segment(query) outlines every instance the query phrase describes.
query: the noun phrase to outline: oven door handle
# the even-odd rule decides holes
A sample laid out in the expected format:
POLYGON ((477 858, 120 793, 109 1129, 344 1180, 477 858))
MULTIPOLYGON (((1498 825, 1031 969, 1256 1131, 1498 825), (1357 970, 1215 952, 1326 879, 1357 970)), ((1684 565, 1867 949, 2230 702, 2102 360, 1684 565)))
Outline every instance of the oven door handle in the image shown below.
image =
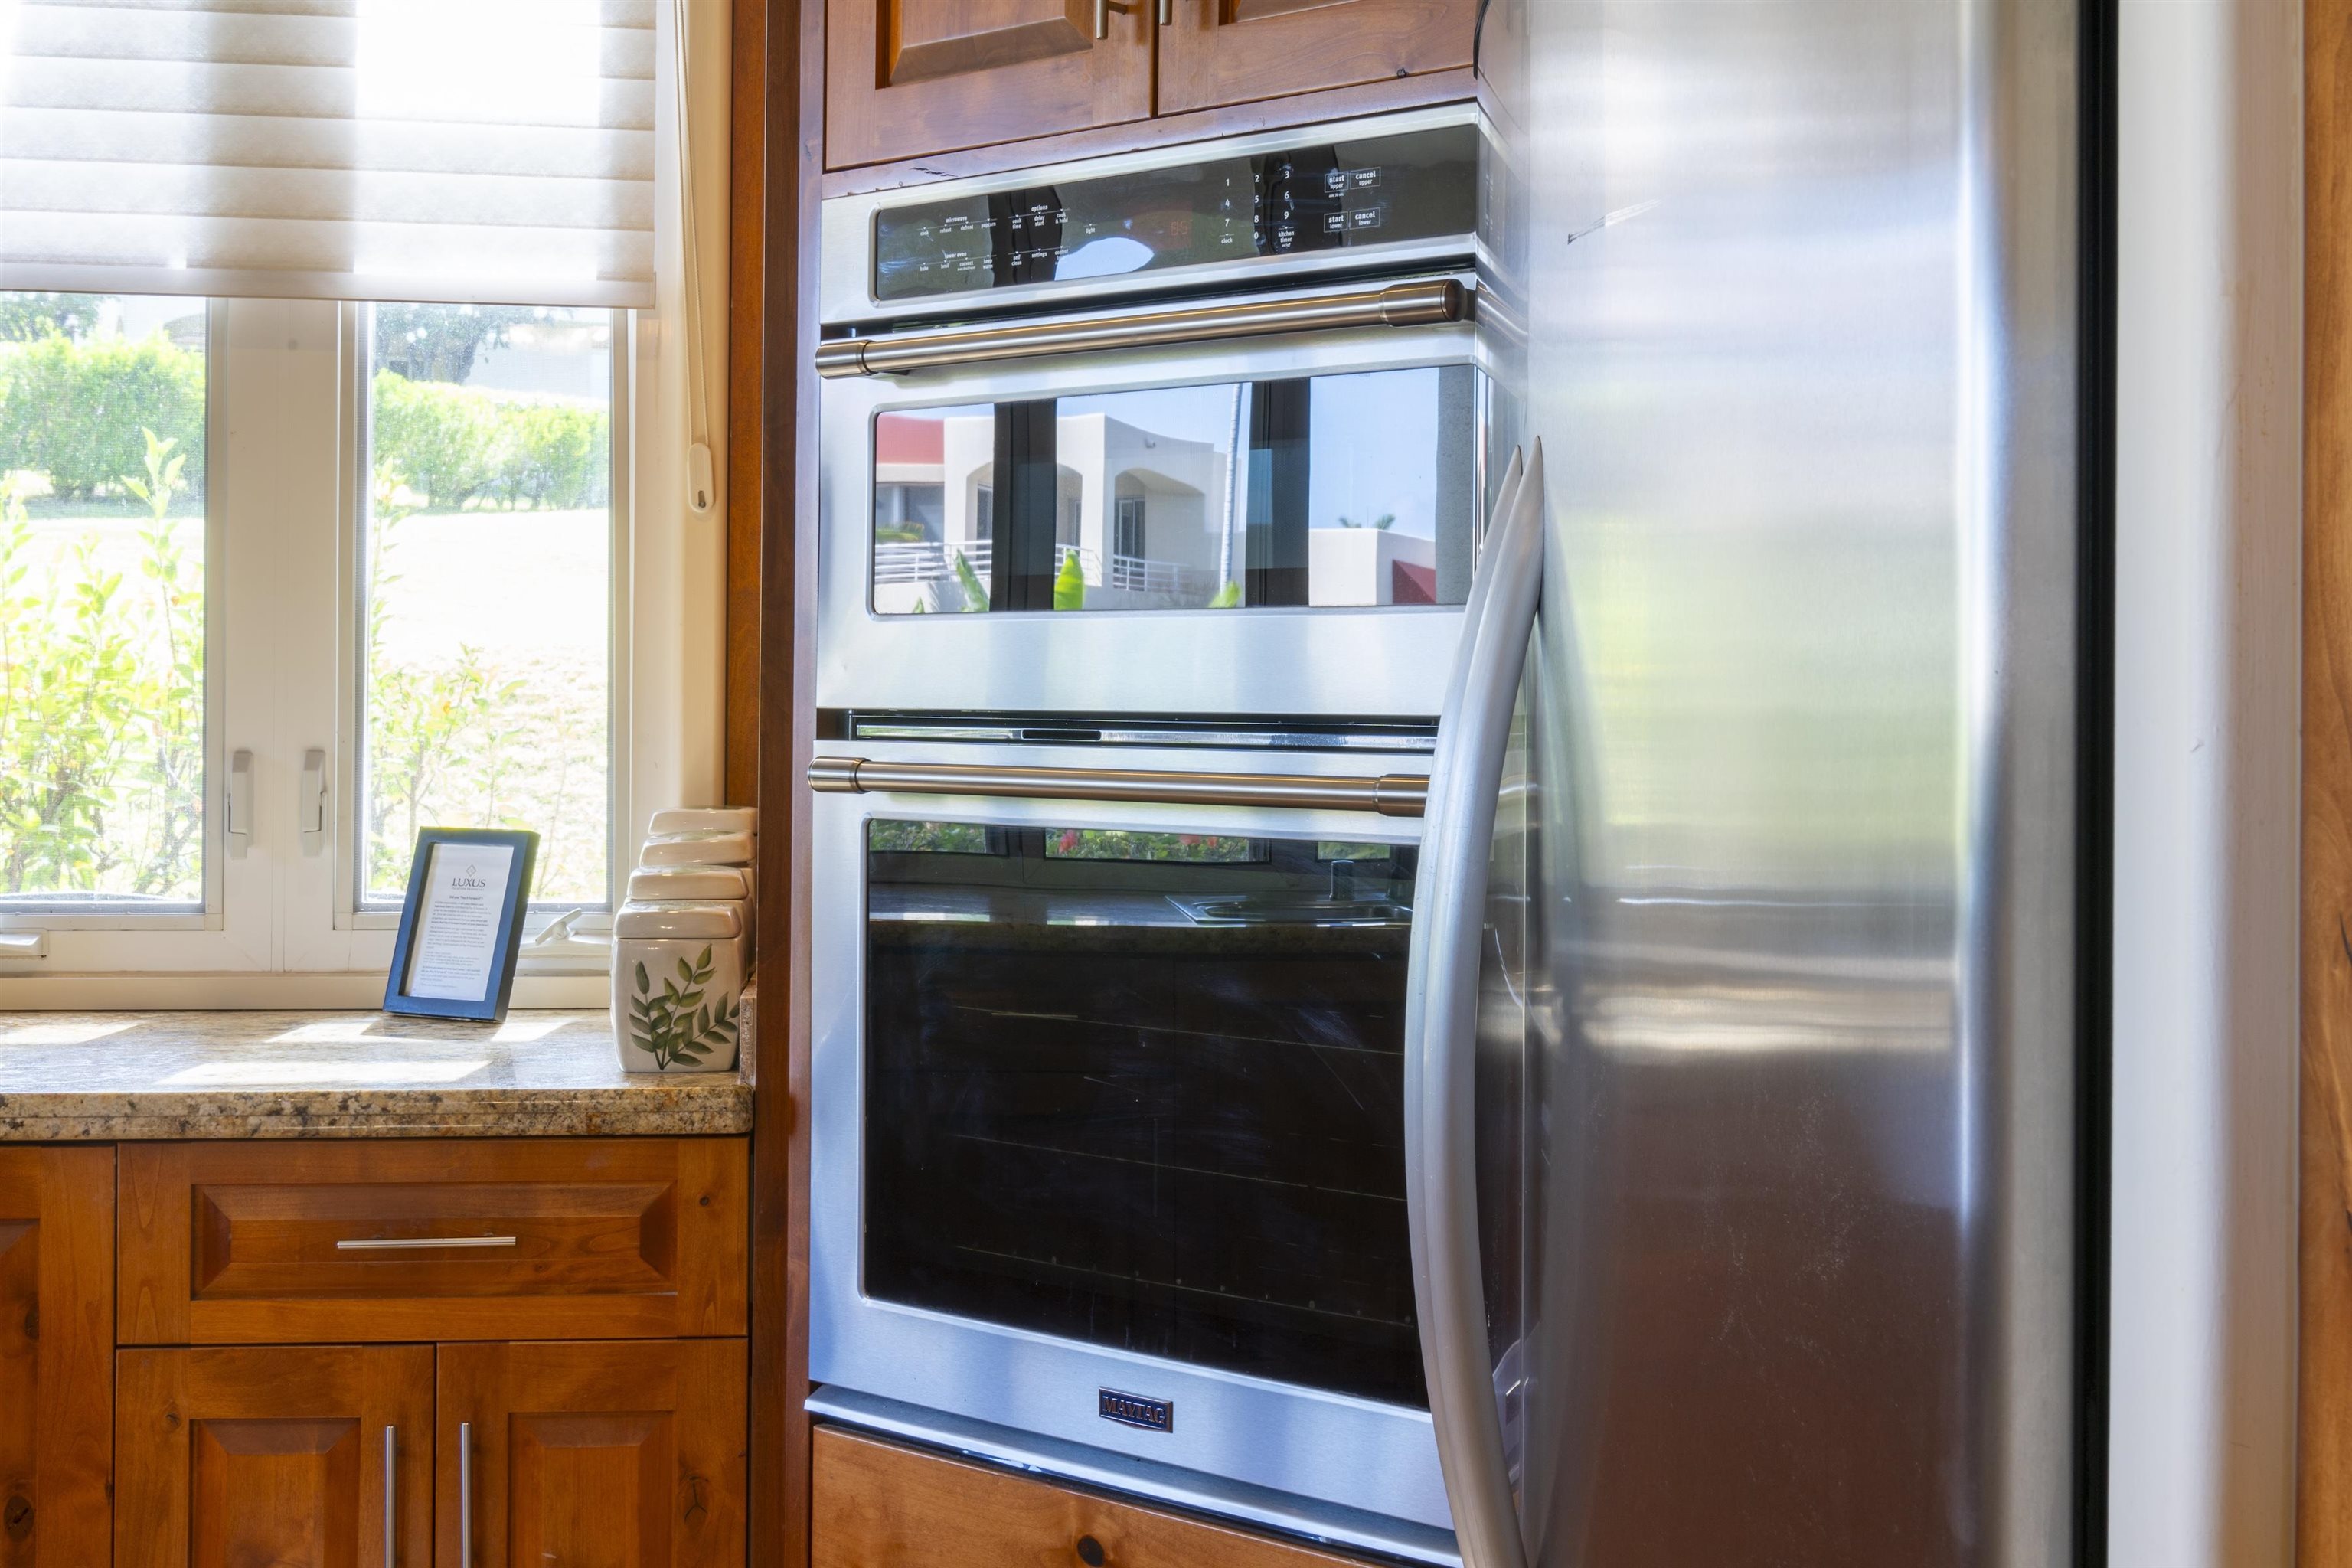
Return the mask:
POLYGON ((821 344, 814 358, 818 374, 829 378, 902 373, 1088 351, 1129 349, 1276 334, 1380 326, 1406 327, 1448 324, 1471 319, 1472 297, 1458 280, 1447 279, 1314 294, 1053 321, 840 340, 821 344))
POLYGON ((1543 454, 1538 442, 1521 474, 1516 454, 1482 557, 1437 733, 1414 895, 1404 1039, 1406 1194, 1416 1306, 1434 1433, 1464 1568, 1526 1568, 1527 1561, 1496 1409, 1486 1326, 1476 1199, 1475 1077, 1477 1004, 1488 868, 1499 790, 1516 700, 1540 600, 1543 554, 1543 454))
POLYGON ((1367 812, 1397 818, 1420 816, 1430 781, 1426 775, 1331 776, 890 762, 855 757, 821 757, 812 761, 806 776, 810 788, 818 793, 889 793, 1199 805, 1240 805, 1367 812))

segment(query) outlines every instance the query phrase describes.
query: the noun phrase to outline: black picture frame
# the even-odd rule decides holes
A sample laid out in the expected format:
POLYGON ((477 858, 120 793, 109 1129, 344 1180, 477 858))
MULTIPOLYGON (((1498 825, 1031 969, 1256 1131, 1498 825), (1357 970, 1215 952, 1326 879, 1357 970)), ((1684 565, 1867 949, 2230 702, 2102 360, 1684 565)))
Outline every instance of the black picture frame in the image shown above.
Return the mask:
POLYGON ((508 1011, 534 873, 539 835, 532 831, 430 827, 418 831, 383 1006, 385 1013, 488 1022, 501 1022, 508 1011), (487 982, 481 998, 472 1000, 434 995, 419 996, 410 992, 417 930, 431 868, 441 847, 471 846, 503 846, 512 852, 509 873, 489 947, 487 982))

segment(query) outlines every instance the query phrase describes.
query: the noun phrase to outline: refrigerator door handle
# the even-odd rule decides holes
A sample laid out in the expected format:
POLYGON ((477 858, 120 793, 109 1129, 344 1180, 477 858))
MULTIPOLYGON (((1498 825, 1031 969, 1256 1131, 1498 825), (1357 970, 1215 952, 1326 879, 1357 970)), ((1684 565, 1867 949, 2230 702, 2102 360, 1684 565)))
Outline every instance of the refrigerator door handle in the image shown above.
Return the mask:
POLYGON ((1540 598, 1543 547, 1543 453, 1538 441, 1521 472, 1517 454, 1507 472, 1471 595, 1433 760, 1414 901, 1404 1044, 1407 1207, 1420 1335, 1436 1442, 1464 1568, 1526 1568, 1527 1560, 1495 1402, 1483 1292, 1475 1167, 1475 1054, 1476 1007, 1488 861, 1512 714, 1540 598))

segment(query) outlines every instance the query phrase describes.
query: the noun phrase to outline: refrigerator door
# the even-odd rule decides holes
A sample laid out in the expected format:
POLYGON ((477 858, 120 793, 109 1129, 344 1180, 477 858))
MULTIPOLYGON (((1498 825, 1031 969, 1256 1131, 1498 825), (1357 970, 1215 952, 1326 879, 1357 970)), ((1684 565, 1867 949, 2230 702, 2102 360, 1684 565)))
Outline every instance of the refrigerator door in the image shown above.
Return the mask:
MULTIPOLYGON (((1523 770, 1497 813, 1485 892, 1483 1006, 1430 1024, 1444 1048, 1473 1039, 1478 1107, 1466 1177, 1480 1190, 1479 1268, 1494 1394, 1460 1441, 1434 1359, 1429 1380, 1465 1564, 1914 1563, 2059 1563, 2074 1551, 2075 1414, 2077 125, 2074 5, 2034 0, 1591 0, 1552 5, 1496 0, 1481 38, 1502 151, 1488 214, 1495 451, 1544 440, 1543 593, 1517 732, 1523 770), (1486 1527, 1501 1495, 1519 1528, 1486 1527)), ((1433 806, 1423 876, 1443 857, 1433 806)))

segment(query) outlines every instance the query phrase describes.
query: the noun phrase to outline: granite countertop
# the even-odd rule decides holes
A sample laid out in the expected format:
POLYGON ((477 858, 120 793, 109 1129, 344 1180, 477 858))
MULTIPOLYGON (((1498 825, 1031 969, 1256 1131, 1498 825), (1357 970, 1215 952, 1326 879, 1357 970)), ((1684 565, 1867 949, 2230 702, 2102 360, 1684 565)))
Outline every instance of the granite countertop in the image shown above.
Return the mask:
POLYGON ((698 1075, 626 1074, 620 1069, 606 1012, 516 1010, 500 1025, 461 1023, 358 1012, 0 1013, 0 1142, 275 1138, 733 1134, 751 1129, 753 995, 743 1000, 743 1056, 737 1073, 698 1075))

